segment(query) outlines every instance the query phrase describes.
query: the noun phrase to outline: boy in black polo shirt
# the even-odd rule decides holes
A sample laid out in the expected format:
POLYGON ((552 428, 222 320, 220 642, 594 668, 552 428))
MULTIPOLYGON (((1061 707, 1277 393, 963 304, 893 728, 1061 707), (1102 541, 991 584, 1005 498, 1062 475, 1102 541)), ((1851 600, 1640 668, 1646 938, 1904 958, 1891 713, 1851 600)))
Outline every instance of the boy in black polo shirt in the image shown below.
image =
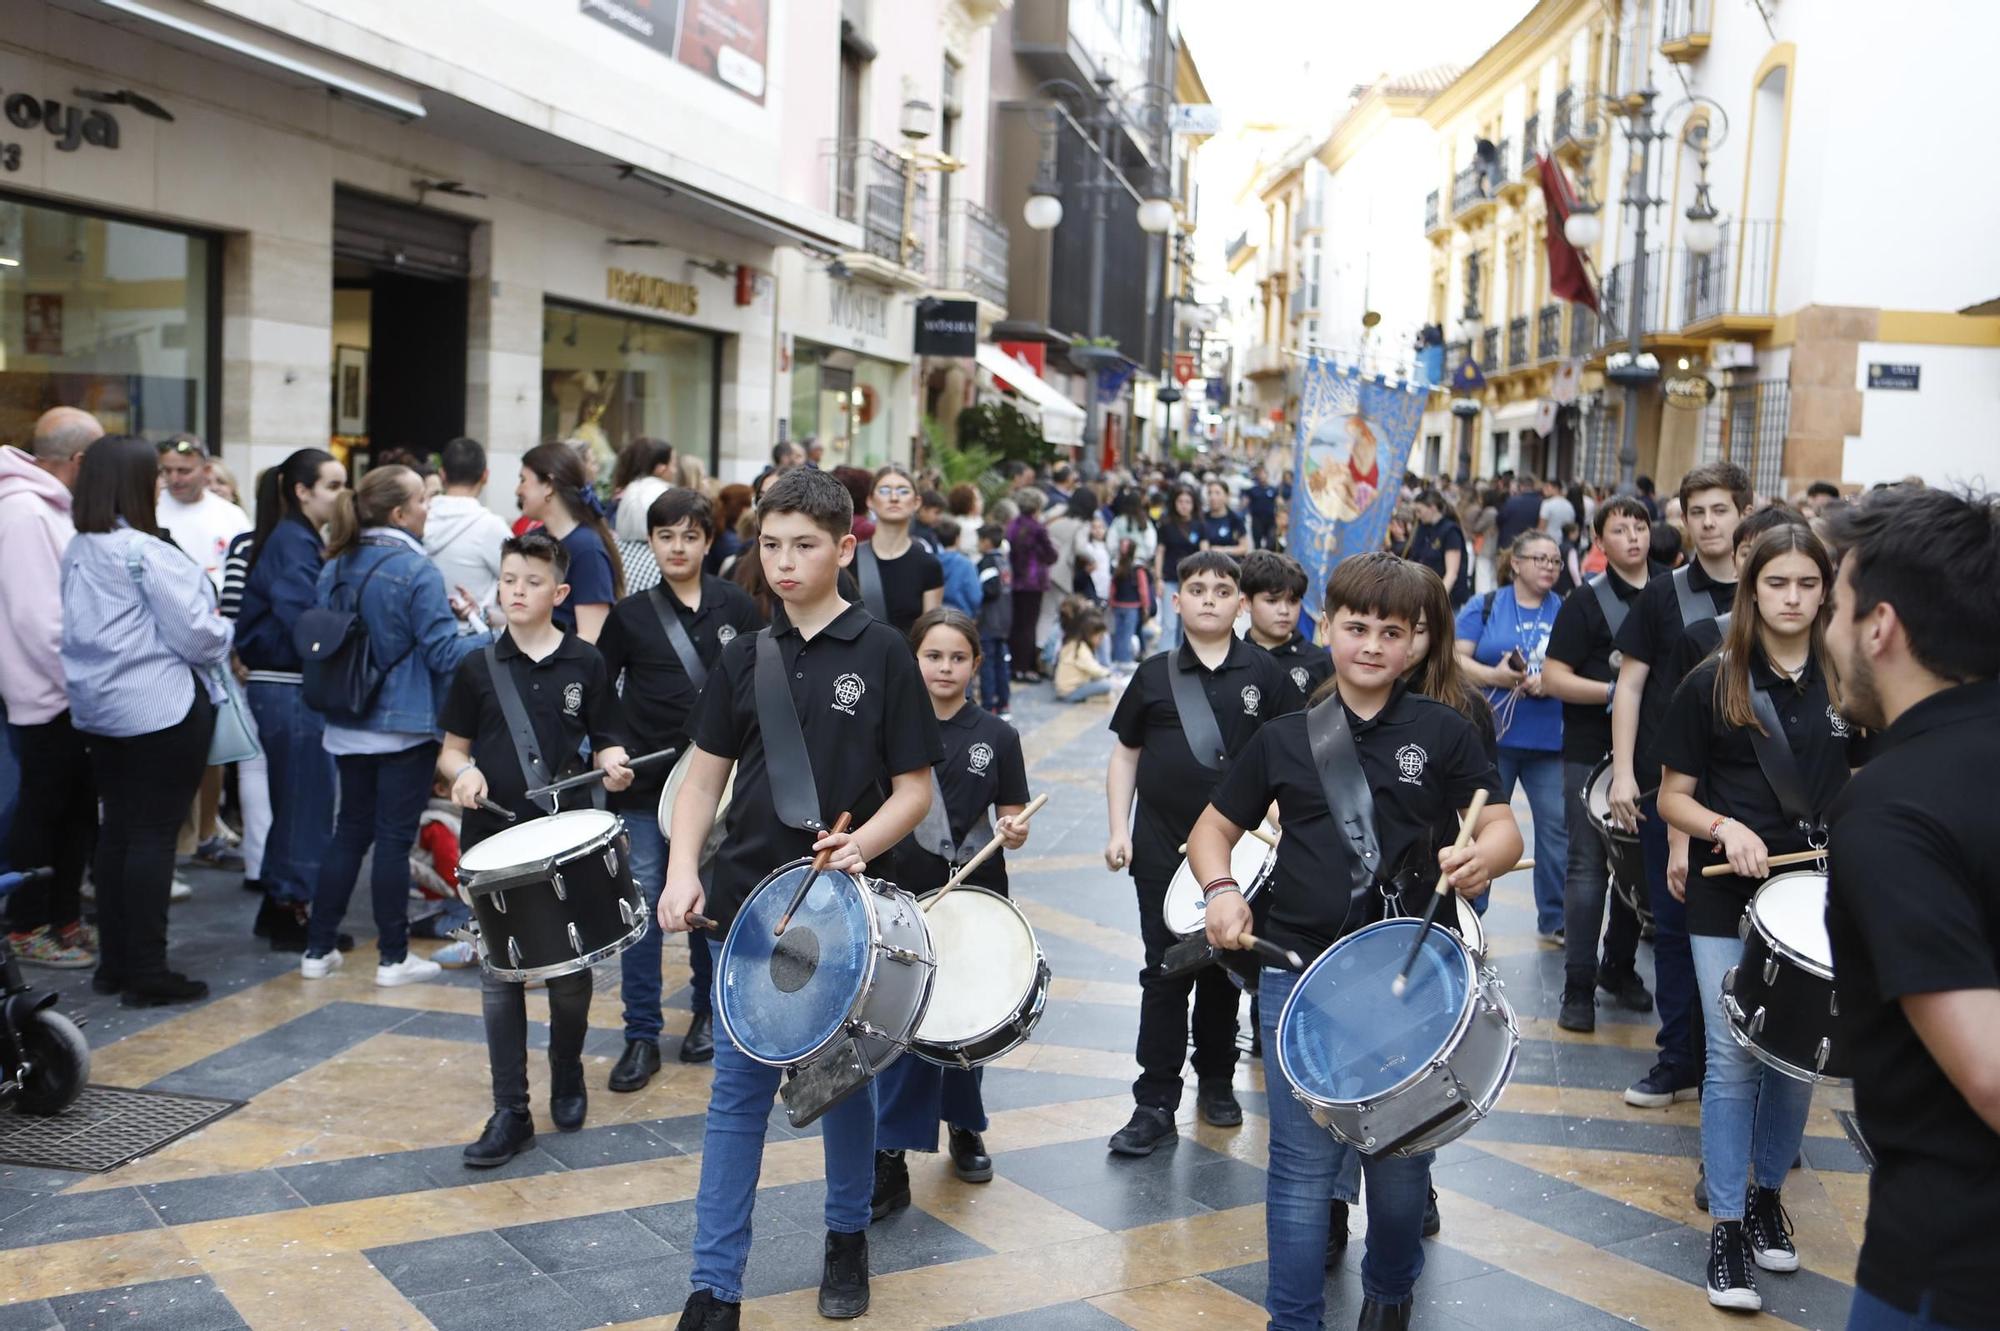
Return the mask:
MULTIPOLYGON (((730 641, 763 627, 763 619, 745 590, 702 570, 716 532, 711 502, 699 492, 675 486, 654 499, 647 512, 649 544, 663 577, 658 586, 622 599, 613 608, 597 642, 611 680, 620 681, 627 732, 639 752, 687 749, 689 723, 708 673, 730 641)), ((661 933, 654 929, 620 955, 626 1049, 608 1079, 611 1091, 628 1092, 643 1088, 660 1066, 658 1040, 663 1029, 661 933)), ((641 770, 631 787, 610 801, 625 824, 636 881, 655 909, 664 883, 667 850, 658 822, 658 806, 670 769, 664 763, 641 770)), ((685 1063, 712 1059, 712 970, 704 936, 698 930, 689 939, 693 1013, 678 1056, 685 1063)))
POLYGON ((1167 889, 1182 860, 1181 846, 1227 764, 1270 717, 1299 709, 1303 701, 1291 678, 1267 652, 1234 636, 1233 624, 1241 605, 1239 568, 1233 557, 1205 550, 1180 560, 1176 605, 1183 625, 1183 644, 1142 662, 1116 706, 1110 725, 1118 740, 1106 773, 1110 831, 1104 858, 1113 872, 1129 867, 1137 890, 1140 927, 1146 955, 1136 1049, 1141 1074, 1134 1084, 1135 1111, 1108 1145, 1119 1154, 1144 1156, 1176 1135, 1175 1116, 1183 1091, 1182 1070, 1189 1057, 1189 994, 1193 994, 1193 1056, 1201 1115, 1213 1126, 1236 1126, 1243 1118, 1231 1085, 1236 1058, 1238 988, 1219 967, 1206 966, 1191 976, 1161 977, 1158 970, 1167 948, 1177 941, 1161 914, 1167 889), (1185 722, 1176 703, 1176 678, 1182 688, 1198 688, 1208 713, 1185 722), (1191 737, 1210 729, 1222 752, 1194 753, 1191 737))
MULTIPOLYGON (((521 761, 499 700, 492 670, 505 670, 525 710, 549 773, 558 778, 583 765, 580 754, 587 739, 608 791, 623 791, 634 780, 618 730, 617 701, 598 650, 554 625, 551 613, 567 593, 568 552, 558 541, 539 530, 503 542, 498 596, 508 627, 495 646, 461 661, 438 719, 445 734, 436 769, 450 783, 453 802, 465 810, 461 827, 462 852, 509 826, 505 819, 478 806, 484 798, 526 819, 544 812, 526 796, 534 780, 521 761)), ((496 1109, 479 1140, 464 1149, 467 1167, 496 1167, 533 1144, 534 1128, 529 1113, 524 985, 482 970, 483 1011, 496 1109)), ((587 1104, 581 1061, 592 983, 588 969, 546 981, 550 1010, 550 1118, 561 1132, 582 1127, 587 1104)))
POLYGON ((1243 557, 1241 566, 1241 591, 1249 607, 1249 640, 1265 649, 1286 672, 1304 700, 1333 672, 1330 655, 1296 630, 1301 608, 1308 586, 1307 575, 1297 559, 1261 548, 1243 557))
MULTIPOLYGON (((838 575, 854 558, 851 497, 831 475, 802 467, 771 482, 758 506, 758 554, 767 583, 780 601, 768 630, 740 637, 724 650, 701 699, 694 729, 695 750, 672 816, 667 882, 658 913, 663 928, 685 932, 691 912, 707 915, 726 933, 744 900, 763 879, 784 863, 831 848, 831 867, 852 874, 881 859, 919 824, 931 801, 930 767, 943 756, 938 727, 913 655, 904 637, 840 596, 838 575), (779 821, 757 708, 754 669, 757 640, 767 634, 778 647, 827 825, 843 810, 853 813, 854 830, 817 836, 779 821), (713 893, 704 890, 697 862, 732 762, 737 772, 725 839, 713 864, 713 893)), ((693 1286, 680 1326, 701 1331, 723 1331, 738 1326, 753 1207, 768 1117, 782 1073, 753 1060, 726 1037, 718 1041, 696 1208, 693 1286)), ((868 1306, 867 1230, 873 1185, 876 1102, 873 1087, 830 1108, 820 1120, 825 1153, 827 1241, 818 1308, 828 1317, 858 1317, 868 1306)), ((721 937, 708 943, 719 958, 721 937)))
MULTIPOLYGON (((1501 786, 1479 730, 1451 706, 1407 690, 1414 624, 1423 613, 1433 576, 1420 566, 1384 553, 1345 560, 1334 572, 1326 596, 1326 620, 1338 691, 1319 706, 1344 708, 1355 752, 1372 793, 1379 866, 1403 875, 1405 909, 1420 909, 1441 868, 1461 897, 1476 898, 1518 859, 1523 843, 1509 808, 1495 801, 1482 810, 1471 845, 1453 849, 1459 815, 1480 789, 1496 796, 1501 786)), ((1231 847, 1278 802, 1283 826, 1263 936, 1310 959, 1383 914, 1378 870, 1361 863, 1328 808, 1304 714, 1279 718, 1250 739, 1189 836, 1189 864, 1206 891, 1209 940, 1230 948, 1251 924, 1250 908, 1229 872, 1231 847)), ((1320 1127, 1291 1093, 1279 1061, 1278 1019, 1299 975, 1266 967, 1259 978, 1271 1145, 1267 1184, 1267 1309, 1271 1326, 1287 1330, 1323 1326, 1326 1255, 1332 1202, 1354 1202, 1351 1163, 1354 1151, 1320 1127)), ((1424 1265, 1422 1238, 1433 1153, 1360 1157, 1369 1207, 1361 1327, 1392 1331, 1408 1328, 1414 1285, 1424 1265)))

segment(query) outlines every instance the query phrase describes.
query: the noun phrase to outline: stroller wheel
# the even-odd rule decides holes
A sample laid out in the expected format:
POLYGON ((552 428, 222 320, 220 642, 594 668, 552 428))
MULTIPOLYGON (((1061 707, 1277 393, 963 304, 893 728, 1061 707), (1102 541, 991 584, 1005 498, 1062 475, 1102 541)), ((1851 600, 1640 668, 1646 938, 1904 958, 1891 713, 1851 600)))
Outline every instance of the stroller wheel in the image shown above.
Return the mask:
POLYGON ((90 1051, 84 1035, 70 1019, 55 1011, 46 1009, 33 1014, 32 1020, 20 1031, 21 1043, 32 1066, 18 1095, 17 1108, 24 1112, 44 1116, 57 1114, 74 1102, 87 1081, 90 1067, 90 1051))

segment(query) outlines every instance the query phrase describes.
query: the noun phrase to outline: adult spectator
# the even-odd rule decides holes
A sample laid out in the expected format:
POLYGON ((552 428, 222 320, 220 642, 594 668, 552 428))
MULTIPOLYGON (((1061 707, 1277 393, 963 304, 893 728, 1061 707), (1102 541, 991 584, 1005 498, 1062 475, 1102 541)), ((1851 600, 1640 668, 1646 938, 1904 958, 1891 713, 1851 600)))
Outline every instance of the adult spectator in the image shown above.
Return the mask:
POLYGON ((1011 651, 1014 681, 1037 684, 1043 679, 1038 667, 1037 634, 1042 600, 1047 589, 1050 567, 1059 556, 1040 517, 1045 504, 1045 494, 1029 484, 1014 491, 1013 500, 1020 510, 1006 530, 1014 583, 1011 651))
POLYGON ((1470 563, 1463 532, 1443 495, 1435 489, 1424 489, 1417 497, 1414 507, 1418 523, 1412 535, 1409 558, 1437 572, 1448 591, 1454 611, 1471 596, 1470 563))
POLYGON ((178 433, 158 445, 159 471, 164 484, 156 503, 154 525, 165 531, 173 542, 198 563, 219 593, 224 563, 230 541, 253 526, 243 509, 209 489, 210 459, 202 439, 191 433, 178 433))
POLYGON ((1523 532, 1535 530, 1540 520, 1541 502, 1532 481, 1523 479, 1513 483, 1513 494, 1500 505, 1497 521, 1497 557, 1498 551, 1511 549, 1514 542, 1523 532))
MULTIPOLYGON (((536 520, 569 551, 568 594, 555 608, 554 622, 587 642, 594 643, 612 607, 625 593, 624 569, 616 541, 605 521, 602 506, 593 488, 587 483, 577 449, 566 443, 550 442, 536 447, 523 456, 516 497, 523 514, 536 520)), ((425 526, 421 519, 411 531, 421 539, 425 526)))
POLYGON ((0 447, 0 567, 8 573, 0 582, 0 690, 23 779, 13 813, 8 859, 16 868, 52 867, 54 879, 18 886, 6 899, 11 950, 24 962, 62 968, 81 968, 95 964, 95 938, 80 917, 80 886, 96 837, 97 801, 86 743, 73 724, 60 654, 62 630, 61 560, 75 533, 71 515, 72 495, 85 450, 104 433, 96 418, 74 407, 57 407, 37 419, 28 451, 0 447))
POLYGON ((1247 514, 1250 520, 1255 548, 1267 550, 1275 548, 1279 490, 1268 483, 1267 468, 1260 463, 1252 468, 1250 485, 1244 493, 1247 514))
MULTIPOLYGON (((371 891, 378 941, 377 985, 388 987, 435 978, 442 968, 408 952, 409 857, 431 789, 437 751, 436 718, 458 662, 490 641, 490 635, 462 633, 458 621, 478 615, 469 599, 451 600, 422 543, 430 502, 419 477, 405 467, 371 468, 357 488, 339 493, 328 528, 326 560, 317 577, 317 605, 355 613, 367 630, 368 651, 383 677, 365 712, 328 714, 323 743, 338 768, 339 806, 333 836, 316 880, 301 973, 305 979, 321 979, 342 964, 337 933, 365 857, 372 848, 371 891)), ((581 475, 581 466, 569 444, 541 445, 562 451, 581 475)))
POLYGON ((1640 500, 1647 508, 1651 517, 1653 530, 1657 532, 1661 526, 1664 513, 1657 498, 1655 482, 1649 475, 1638 475, 1634 482, 1634 488, 1640 500))
POLYGON ((1838 485, 1824 480, 1816 480, 1807 487, 1803 509, 1809 516, 1817 517, 1825 515, 1830 505, 1841 501, 1842 495, 1838 485))
POLYGON ((1205 490, 1207 507, 1200 520, 1199 526, 1204 549, 1240 558, 1251 549, 1249 526, 1242 515, 1231 508, 1228 486, 1218 478, 1206 482, 1205 490))
POLYGON ((1067 462, 1058 462, 1051 471, 1049 481, 1041 486, 1048 501, 1045 510, 1051 517, 1060 516, 1062 510, 1070 504, 1076 480, 1074 469, 1067 462))
POLYGON ((1036 641, 1043 649, 1042 660, 1053 661, 1053 647, 1061 646, 1057 614, 1065 597, 1084 590, 1075 577, 1075 561, 1082 539, 1087 533, 1097 502, 1095 491, 1086 485, 1071 490, 1066 504, 1059 511, 1051 507, 1044 511, 1056 514, 1047 520, 1048 538, 1056 554, 1048 572, 1048 588, 1053 594, 1044 597, 1036 630, 1036 641))
POLYGON ((648 437, 640 437, 629 442, 619 453, 613 472, 612 489, 614 504, 611 510, 614 533, 619 541, 643 543, 647 540, 646 515, 652 501, 671 487, 675 465, 675 452, 671 443, 648 437))
POLYGON ((1537 529, 1560 541, 1564 528, 1576 524, 1578 520, 1577 509, 1565 495, 1559 483, 1550 479, 1544 479, 1540 484, 1541 500, 1538 513, 1537 529))
POLYGON ((1126 539, 1133 541, 1136 561, 1142 567, 1151 568, 1158 541, 1157 527, 1147 513, 1145 495, 1137 486, 1128 486, 1120 492, 1114 505, 1115 513, 1108 530, 1108 544, 1115 553, 1126 539))
POLYGON ((311 448, 296 450, 274 469, 275 483, 260 492, 258 522, 252 536, 236 633, 236 652, 249 673, 246 693, 264 751, 272 818, 256 870, 266 896, 252 932, 270 939, 273 950, 301 952, 306 944, 306 919, 321 864, 332 835, 335 788, 335 763, 324 747, 324 718, 304 702, 301 658, 293 637, 298 617, 315 604, 324 555, 321 536, 347 486, 346 468, 329 453, 311 448))
POLYGON ((93 990, 121 994, 125 1006, 150 1006, 192 1001, 207 995, 207 985, 167 969, 167 917, 178 830, 202 780, 233 629, 217 610, 216 589, 203 568, 165 537, 156 520, 156 486, 162 464, 154 444, 134 436, 112 436, 89 445, 78 473, 72 512, 77 532, 61 560, 63 622, 60 655, 74 727, 84 735, 103 814, 92 867, 102 937, 93 990))
POLYGON ((805 456, 805 465, 816 470, 822 469, 825 446, 816 436, 808 435, 801 441, 805 456))
MULTIPOLYGON (((783 441, 773 446, 771 453, 771 470, 779 473, 805 464, 807 460, 807 452, 797 442, 783 441)), ((815 448, 820 448, 818 442, 815 438, 812 442, 815 448)))
POLYGON ((424 524, 424 549, 447 587, 462 587, 488 622, 500 614, 500 543, 510 535, 506 520, 479 499, 486 490, 486 448, 476 439, 458 438, 444 446, 444 493, 431 501, 430 521, 424 524))

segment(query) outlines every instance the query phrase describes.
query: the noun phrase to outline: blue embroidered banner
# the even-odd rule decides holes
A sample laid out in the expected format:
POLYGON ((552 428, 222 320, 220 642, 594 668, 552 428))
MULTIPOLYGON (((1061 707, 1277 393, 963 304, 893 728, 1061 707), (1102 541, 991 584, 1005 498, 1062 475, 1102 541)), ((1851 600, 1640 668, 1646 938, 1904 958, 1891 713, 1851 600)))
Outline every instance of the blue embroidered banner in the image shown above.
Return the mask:
POLYGON ((1315 357, 1305 367, 1301 391, 1287 549, 1304 567, 1310 580, 1304 614, 1316 619, 1322 608, 1326 584, 1333 568, 1345 557, 1382 548, 1427 397, 1422 387, 1322 361, 1315 357))

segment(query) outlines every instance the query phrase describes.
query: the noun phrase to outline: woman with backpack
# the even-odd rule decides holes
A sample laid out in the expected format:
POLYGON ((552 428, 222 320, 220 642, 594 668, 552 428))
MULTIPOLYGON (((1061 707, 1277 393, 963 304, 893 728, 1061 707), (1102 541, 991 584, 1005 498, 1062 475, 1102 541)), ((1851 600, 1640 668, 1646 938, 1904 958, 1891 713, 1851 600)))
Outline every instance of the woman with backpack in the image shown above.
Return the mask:
POLYGON ((408 953, 408 859, 432 788, 438 709, 460 660, 487 645, 493 635, 460 629, 480 613, 469 597, 450 596, 421 542, 430 503, 420 476, 406 467, 371 469, 356 488, 337 495, 329 524, 326 561, 318 576, 316 608, 300 618, 307 700, 325 712, 324 746, 335 758, 340 789, 338 818, 315 888, 301 973, 307 979, 323 978, 342 964, 336 936, 365 856, 373 846, 371 894, 378 939, 377 985, 387 987, 436 978, 441 967, 408 953))
POLYGON ((83 735, 103 813, 92 869, 100 926, 100 949, 92 989, 134 1007, 190 1002, 206 996, 208 986, 167 969, 168 908, 178 832, 205 774, 233 636, 232 625, 218 610, 215 589, 204 568, 160 531, 155 518, 158 453, 153 442, 134 436, 109 436, 91 443, 79 468, 72 509, 76 535, 61 556, 62 629, 60 654, 73 726, 83 735))

